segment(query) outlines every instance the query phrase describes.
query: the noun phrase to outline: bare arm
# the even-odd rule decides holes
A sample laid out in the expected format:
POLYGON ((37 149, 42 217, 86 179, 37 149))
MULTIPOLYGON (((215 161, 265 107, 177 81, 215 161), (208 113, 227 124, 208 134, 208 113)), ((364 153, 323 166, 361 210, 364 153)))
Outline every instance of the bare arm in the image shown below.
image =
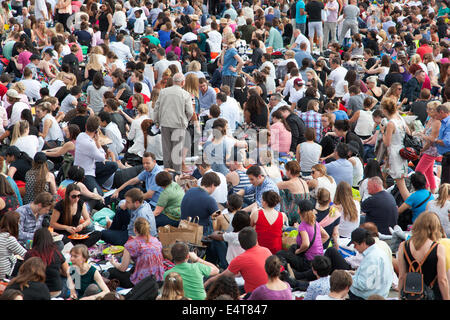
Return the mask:
POLYGON ((97 294, 90 296, 81 298, 80 300, 95 300, 104 296, 111 291, 109 289, 106 285, 102 277, 98 271, 96 270, 94 274, 94 279, 96 283, 101 290, 101 292, 97 294))

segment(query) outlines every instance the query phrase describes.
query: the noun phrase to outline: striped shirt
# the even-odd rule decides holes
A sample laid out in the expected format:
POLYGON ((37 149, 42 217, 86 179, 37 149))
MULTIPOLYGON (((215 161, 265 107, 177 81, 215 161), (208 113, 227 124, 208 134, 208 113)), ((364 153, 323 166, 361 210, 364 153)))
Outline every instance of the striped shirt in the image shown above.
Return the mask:
MULTIPOLYGON (((233 187, 233 193, 237 193, 239 190, 243 190, 247 187, 249 187, 252 185, 251 184, 248 177, 246 173, 242 171, 237 170, 235 171, 239 176, 239 184, 233 187)), ((254 192, 253 194, 249 194, 244 196, 244 199, 245 203, 252 203, 255 201, 254 198, 254 192)))
POLYGON ((25 255, 26 251, 19 243, 16 238, 12 236, 6 232, 2 232, 0 235, 0 279, 5 278, 5 276, 9 276, 13 269, 16 262, 15 254, 22 257, 25 255))

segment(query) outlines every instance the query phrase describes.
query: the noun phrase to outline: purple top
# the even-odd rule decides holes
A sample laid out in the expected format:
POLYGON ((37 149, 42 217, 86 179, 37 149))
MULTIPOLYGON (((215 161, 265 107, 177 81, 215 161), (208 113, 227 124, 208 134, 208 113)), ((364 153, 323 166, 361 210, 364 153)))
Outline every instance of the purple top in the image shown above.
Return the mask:
POLYGON ((402 74, 404 83, 408 82, 412 77, 412 76, 409 72, 405 70, 403 73, 400 74, 402 74))
MULTIPOLYGON (((310 248, 310 249, 305 252, 305 256, 307 260, 312 261, 315 256, 319 255, 323 255, 323 248, 320 230, 320 226, 318 222, 316 222, 316 236, 313 244, 310 248)), ((302 221, 298 228, 297 245, 300 247, 302 243, 302 239, 300 233, 302 231, 306 231, 308 235, 310 241, 312 241, 314 234, 314 226, 312 226, 302 221)))
POLYGON ((150 275, 154 275, 157 281, 162 281, 163 279, 164 269, 162 251, 162 246, 159 240, 154 237, 150 237, 150 241, 146 242, 145 238, 141 237, 137 237, 128 241, 127 242, 124 247, 129 251, 131 257, 135 262, 135 271, 130 277, 130 279, 133 284, 137 284, 141 280, 150 275))
POLYGON ((181 48, 179 47, 172 47, 172 45, 169 45, 166 49, 166 54, 168 54, 168 53, 173 51, 181 60, 181 48))
POLYGON ((289 287, 283 290, 272 290, 267 288, 266 284, 260 286, 255 289, 252 293, 248 299, 249 300, 293 300, 292 295, 291 289, 288 283, 285 282, 287 285, 289 287))

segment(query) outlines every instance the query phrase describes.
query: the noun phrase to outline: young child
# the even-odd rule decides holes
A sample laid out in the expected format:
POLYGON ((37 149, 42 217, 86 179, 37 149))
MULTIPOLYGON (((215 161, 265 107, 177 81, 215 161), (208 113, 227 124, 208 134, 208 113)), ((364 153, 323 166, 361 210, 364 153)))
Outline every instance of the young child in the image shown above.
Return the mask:
POLYGON ((243 202, 243 198, 236 194, 232 194, 228 196, 227 203, 227 209, 224 210, 221 215, 216 218, 216 222, 214 230, 231 232, 233 231, 232 222, 235 213, 242 208, 243 202))
POLYGON ((316 300, 344 300, 347 295, 352 284, 352 278, 349 272, 342 270, 334 270, 329 279, 330 285, 330 291, 328 295, 320 295, 316 297, 316 300))
POLYGON ((82 91, 80 86, 75 86, 70 89, 70 94, 69 94, 65 97, 61 103, 61 106, 60 111, 64 113, 65 114, 76 107, 78 104, 78 100, 82 95, 82 91))
POLYGON ((142 17, 142 10, 140 9, 136 11, 135 12, 136 21, 135 21, 133 30, 136 36, 139 36, 143 34, 145 30, 145 19, 146 18, 142 17))
POLYGON ((317 280, 311 281, 309 285, 305 295, 304 300, 315 300, 317 296, 322 295, 327 295, 330 291, 330 280, 329 282, 330 277, 329 275, 331 271, 331 262, 329 258, 325 256, 315 256, 312 262, 311 261, 312 270, 314 274, 317 278, 317 280))
POLYGON ((338 110, 337 104, 333 102, 329 101, 324 107, 325 112, 333 114, 335 118, 334 121, 334 122, 337 120, 347 120, 349 119, 347 114, 346 112, 342 110, 338 110))
POLYGON ((363 140, 364 150, 364 162, 367 162, 368 159, 376 157, 374 153, 375 146, 378 139, 380 129, 380 125, 382 120, 384 117, 383 113, 379 108, 372 113, 372 118, 374 122, 374 132, 372 136, 370 138, 363 140))
POLYGON ((163 286, 161 295, 156 298, 156 300, 182 300, 186 299, 184 296, 183 281, 181 277, 178 273, 174 272, 170 272, 164 280, 164 284, 163 286))

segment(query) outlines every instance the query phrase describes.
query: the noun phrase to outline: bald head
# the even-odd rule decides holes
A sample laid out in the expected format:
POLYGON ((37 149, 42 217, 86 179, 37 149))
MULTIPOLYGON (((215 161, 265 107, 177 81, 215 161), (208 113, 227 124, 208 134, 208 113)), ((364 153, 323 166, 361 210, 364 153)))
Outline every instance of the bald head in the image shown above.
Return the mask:
POLYGON ((383 186, 383 182, 380 177, 376 176, 368 179, 368 191, 370 195, 373 195, 382 191, 383 191, 384 187, 383 186))

